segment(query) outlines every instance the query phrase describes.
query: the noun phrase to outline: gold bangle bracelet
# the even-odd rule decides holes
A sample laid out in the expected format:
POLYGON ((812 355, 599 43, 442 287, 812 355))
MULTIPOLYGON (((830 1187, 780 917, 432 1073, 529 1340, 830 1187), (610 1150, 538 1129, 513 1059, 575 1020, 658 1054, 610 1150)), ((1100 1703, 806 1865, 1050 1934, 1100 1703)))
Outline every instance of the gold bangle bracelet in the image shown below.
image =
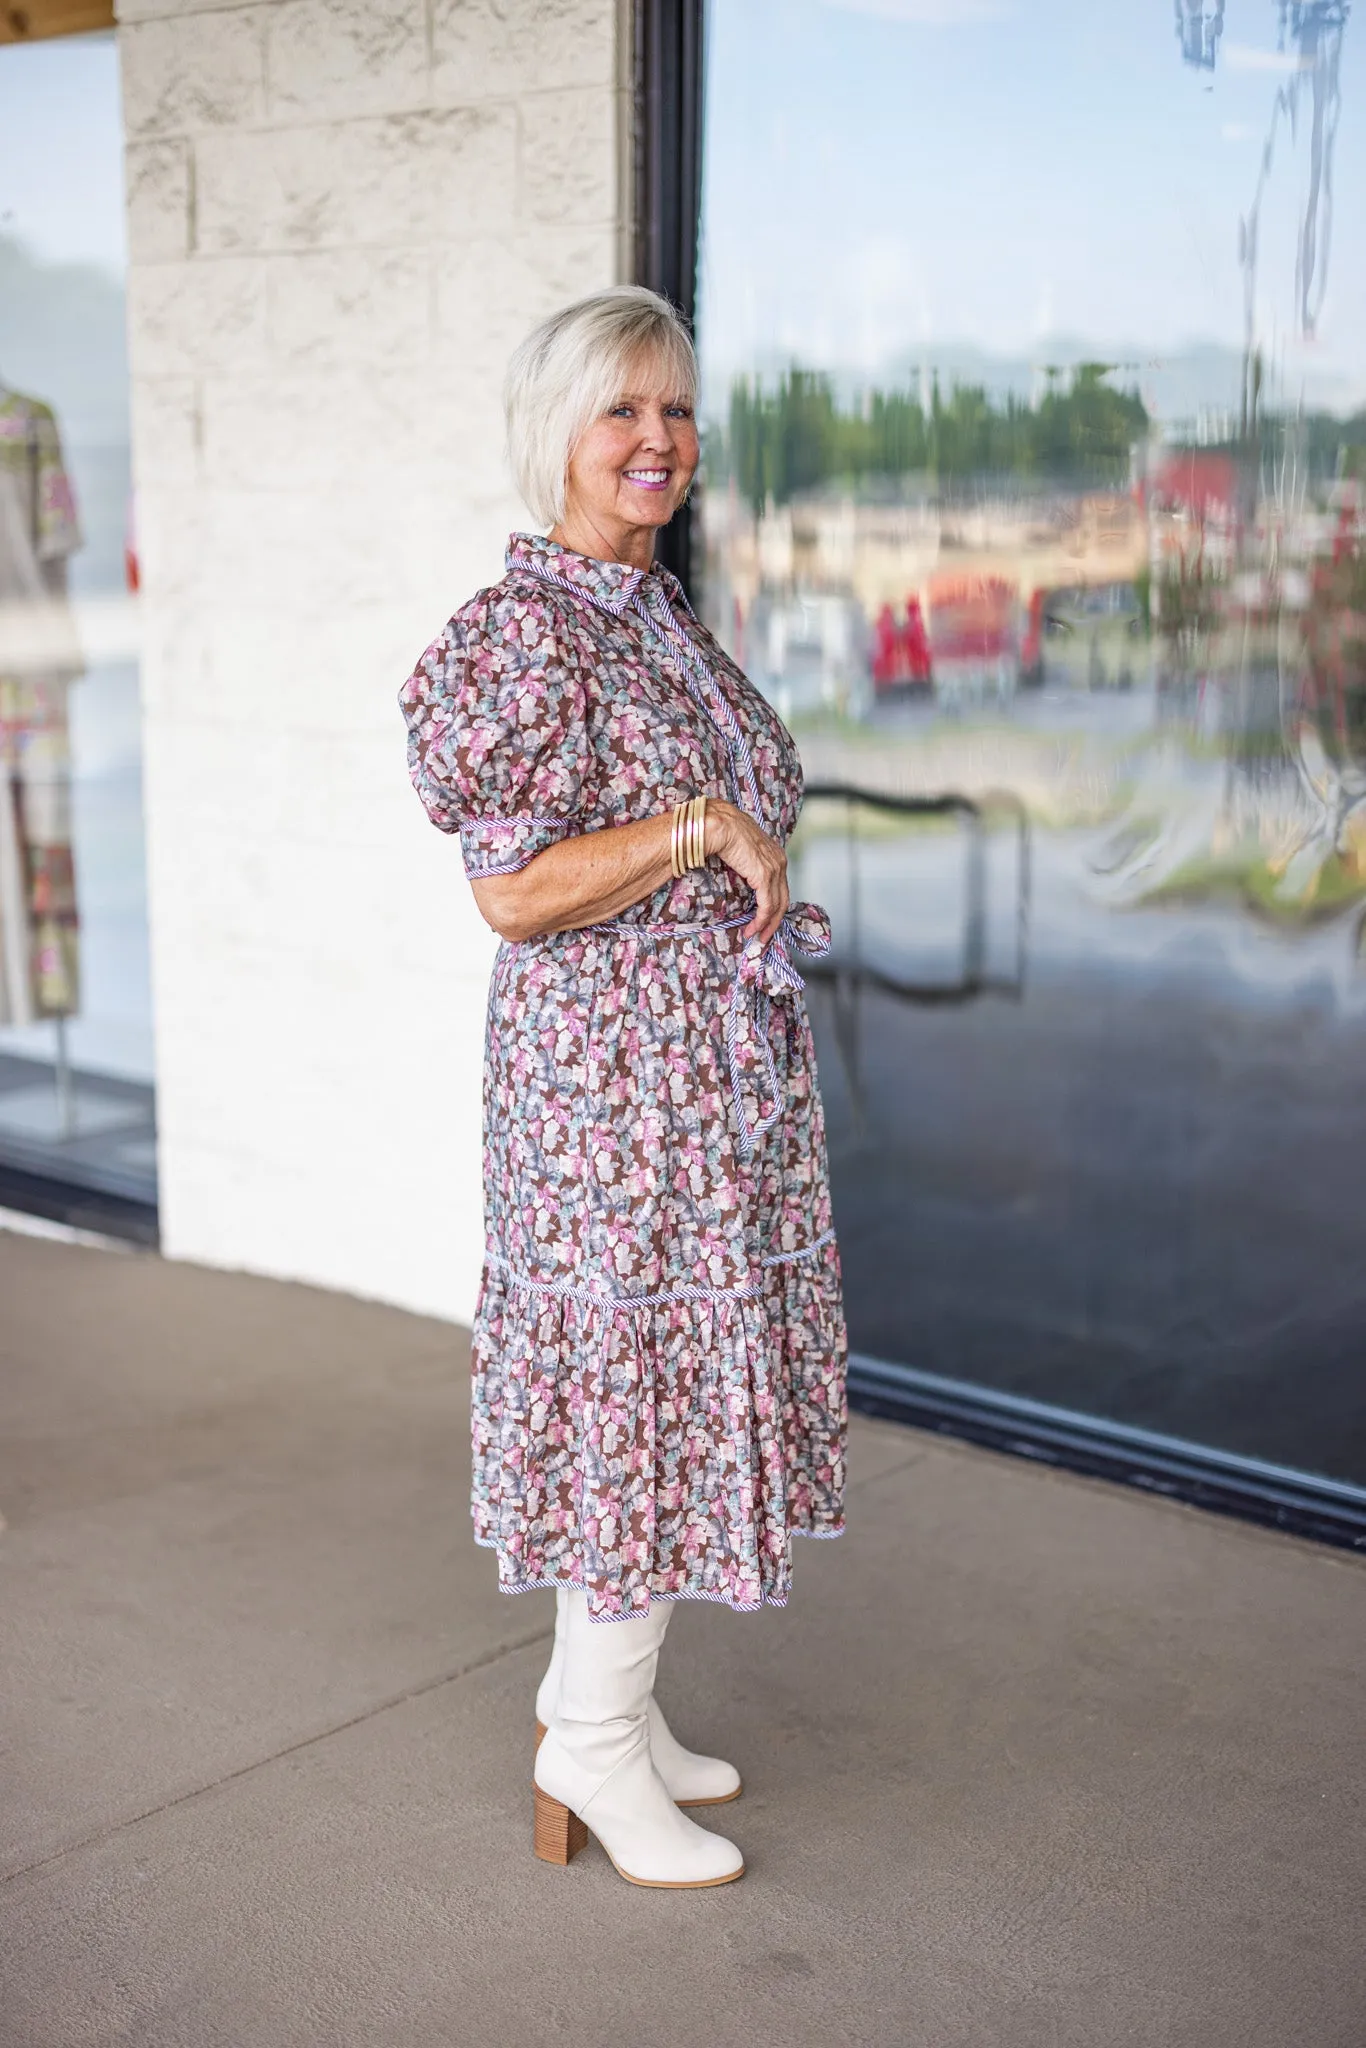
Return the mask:
POLYGON ((670 874, 676 879, 691 870, 706 865, 705 826, 707 798, 704 793, 685 801, 673 810, 670 837, 670 874))

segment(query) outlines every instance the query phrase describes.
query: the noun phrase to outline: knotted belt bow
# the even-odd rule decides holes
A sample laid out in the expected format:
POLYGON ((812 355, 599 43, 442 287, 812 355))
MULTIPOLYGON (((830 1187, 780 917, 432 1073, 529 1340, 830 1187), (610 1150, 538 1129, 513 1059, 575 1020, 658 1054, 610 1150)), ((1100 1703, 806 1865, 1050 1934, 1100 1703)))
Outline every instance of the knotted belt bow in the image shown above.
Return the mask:
MULTIPOLYGON (((739 955, 727 1009, 726 1038, 730 1083, 742 1160, 751 1160, 756 1144, 782 1115, 781 1083, 768 1031, 773 999, 788 1000, 806 986, 791 956, 812 960, 826 956, 832 944, 829 915, 818 905, 800 901, 791 905, 776 933, 761 950, 751 941, 739 955), (758 1115, 751 1121, 746 1092, 755 1096, 758 1115)), ((593 929, 652 945, 715 937, 750 921, 751 911, 712 925, 682 924, 646 925, 609 921, 593 929)))
POLYGON ((761 951, 751 942, 740 955, 729 1001, 726 1034, 731 1086, 742 1159, 749 1161, 759 1140, 772 1128, 782 1114, 781 1083, 768 1030, 773 999, 786 1000, 806 986, 791 956, 814 961, 830 953, 832 928, 826 910, 810 902, 792 903, 779 928, 761 951), (756 1097, 758 1114, 751 1123, 747 1103, 749 1091, 756 1097))

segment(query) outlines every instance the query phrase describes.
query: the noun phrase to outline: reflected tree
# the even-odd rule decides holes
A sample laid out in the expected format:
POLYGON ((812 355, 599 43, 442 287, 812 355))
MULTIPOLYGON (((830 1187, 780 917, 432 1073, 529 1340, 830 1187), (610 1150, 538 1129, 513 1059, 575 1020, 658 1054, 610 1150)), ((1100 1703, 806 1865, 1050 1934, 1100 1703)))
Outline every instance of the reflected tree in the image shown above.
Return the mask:
POLYGON ((755 512, 826 484, 921 473, 932 479, 959 480, 995 475, 1114 484, 1127 477, 1131 449, 1148 431, 1149 415, 1137 391, 1118 391, 1107 380, 1114 366, 1088 361, 1075 367, 1064 390, 1056 367, 1037 407, 1010 393, 998 399, 980 385, 954 384, 946 398, 934 379, 928 409, 912 391, 869 389, 842 405, 830 377, 794 366, 771 386, 741 378, 733 384, 721 462, 755 512))

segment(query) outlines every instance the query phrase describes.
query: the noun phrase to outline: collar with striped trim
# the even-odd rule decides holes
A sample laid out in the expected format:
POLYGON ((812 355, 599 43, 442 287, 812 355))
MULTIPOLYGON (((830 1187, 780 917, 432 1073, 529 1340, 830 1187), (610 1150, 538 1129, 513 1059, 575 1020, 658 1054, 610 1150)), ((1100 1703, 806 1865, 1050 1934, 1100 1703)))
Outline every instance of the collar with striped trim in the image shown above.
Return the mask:
POLYGON ((515 533, 510 537, 506 554, 506 567, 509 572, 518 570, 583 590, 584 595, 604 608, 621 615, 637 598, 648 600, 652 586, 686 616, 691 613, 682 586, 669 570, 657 564, 647 572, 622 563, 582 555, 537 534, 515 533))

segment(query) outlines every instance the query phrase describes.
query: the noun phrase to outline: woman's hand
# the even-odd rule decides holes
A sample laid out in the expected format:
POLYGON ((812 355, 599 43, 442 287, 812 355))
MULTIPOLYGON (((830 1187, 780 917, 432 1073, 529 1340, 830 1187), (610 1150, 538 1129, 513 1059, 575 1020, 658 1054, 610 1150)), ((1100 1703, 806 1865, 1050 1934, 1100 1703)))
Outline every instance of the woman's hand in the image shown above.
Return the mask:
POLYGON ((746 941, 756 938, 765 946, 777 931, 790 904, 786 852, 780 844, 763 831, 745 811, 723 799, 708 798, 705 822, 705 852, 719 858, 753 889, 756 899, 755 915, 741 935, 746 941))

